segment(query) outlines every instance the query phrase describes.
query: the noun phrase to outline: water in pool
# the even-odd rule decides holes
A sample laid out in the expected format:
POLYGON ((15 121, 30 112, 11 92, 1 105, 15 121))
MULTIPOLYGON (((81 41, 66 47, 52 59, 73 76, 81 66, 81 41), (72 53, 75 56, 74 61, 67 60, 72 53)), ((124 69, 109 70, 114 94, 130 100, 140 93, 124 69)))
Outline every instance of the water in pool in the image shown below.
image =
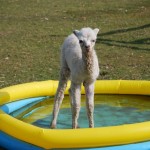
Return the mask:
MULTIPOLYGON (((144 96, 122 95, 95 95, 95 106, 94 115, 95 127, 110 126, 114 126, 118 125, 135 123, 147 121, 150 121, 150 97, 148 96, 144 96)), ((51 119, 52 119, 53 98, 49 98, 33 106, 28 108, 25 112, 17 116, 17 118, 25 122, 33 124, 33 125, 45 128, 49 128, 51 119)), ((64 129, 68 129, 72 127, 72 117, 70 105, 70 101, 68 96, 65 96, 65 98, 61 107, 59 114, 57 128, 64 129)), ((85 102, 85 97, 83 94, 81 104, 81 108, 79 120, 79 124, 80 128, 84 128, 88 127, 88 122, 86 113, 85 102)))

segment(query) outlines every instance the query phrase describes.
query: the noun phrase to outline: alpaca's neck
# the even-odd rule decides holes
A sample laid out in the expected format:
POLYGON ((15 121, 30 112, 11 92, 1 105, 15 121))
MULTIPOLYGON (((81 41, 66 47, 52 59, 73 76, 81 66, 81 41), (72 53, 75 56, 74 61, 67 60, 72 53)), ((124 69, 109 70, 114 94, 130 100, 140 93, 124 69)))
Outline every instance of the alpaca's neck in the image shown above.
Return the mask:
POLYGON ((93 50, 94 51, 82 54, 83 56, 83 61, 84 67, 87 73, 88 75, 89 73, 89 75, 93 73, 94 67, 94 59, 95 51, 93 50))

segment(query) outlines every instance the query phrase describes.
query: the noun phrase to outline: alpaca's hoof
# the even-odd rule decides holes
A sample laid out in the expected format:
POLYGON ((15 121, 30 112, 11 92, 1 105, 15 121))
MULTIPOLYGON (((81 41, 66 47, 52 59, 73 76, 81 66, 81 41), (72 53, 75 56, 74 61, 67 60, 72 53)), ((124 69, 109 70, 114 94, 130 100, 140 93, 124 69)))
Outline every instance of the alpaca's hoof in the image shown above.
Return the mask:
POLYGON ((50 127, 51 129, 55 129, 56 128, 56 124, 51 123, 50 127))
POLYGON ((76 126, 72 126, 72 129, 79 129, 81 127, 78 125, 76 126))
POLYGON ((89 125, 89 128, 94 128, 94 125, 89 125))

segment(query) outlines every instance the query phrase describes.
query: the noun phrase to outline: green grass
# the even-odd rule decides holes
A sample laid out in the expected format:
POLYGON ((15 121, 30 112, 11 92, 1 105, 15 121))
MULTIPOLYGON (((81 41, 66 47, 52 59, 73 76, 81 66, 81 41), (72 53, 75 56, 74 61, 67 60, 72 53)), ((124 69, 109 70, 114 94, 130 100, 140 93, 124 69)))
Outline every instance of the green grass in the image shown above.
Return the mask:
POLYGON ((97 54, 99 59, 101 72, 99 79, 123 79, 150 80, 150 19, 150 1, 148 0, 104 0, 99 1, 95 0, 38 0, 0 0, 1 21, 0 28, 1 26, 0 34, 1 38, 0 59, 0 87, 5 87, 11 85, 28 82, 54 79, 58 79, 60 64, 59 66, 60 48, 66 36, 70 34, 73 30, 88 26, 94 28, 96 27, 101 29, 96 46, 97 54))

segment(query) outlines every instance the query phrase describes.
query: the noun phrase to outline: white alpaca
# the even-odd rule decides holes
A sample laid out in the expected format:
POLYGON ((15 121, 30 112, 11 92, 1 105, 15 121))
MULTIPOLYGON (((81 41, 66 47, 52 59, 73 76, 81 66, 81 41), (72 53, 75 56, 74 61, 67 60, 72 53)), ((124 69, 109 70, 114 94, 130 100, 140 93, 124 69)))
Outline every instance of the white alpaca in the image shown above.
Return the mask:
POLYGON ((67 37, 62 47, 61 54, 61 66, 59 83, 56 95, 55 94, 55 99, 53 113, 53 119, 51 124, 51 128, 56 128, 57 119, 60 107, 61 104, 64 97, 64 91, 67 85, 67 80, 68 82, 69 77, 71 77, 71 86, 69 91, 71 99, 72 113, 72 128, 77 128, 78 126, 78 120, 80 108, 81 90, 81 86, 82 82, 85 88, 86 100, 87 113, 89 121, 89 127, 94 127, 93 115, 94 107, 94 83, 97 78, 99 74, 99 68, 98 61, 96 53, 94 49, 94 47, 99 29, 83 28, 80 31, 76 30, 71 35, 67 37))

